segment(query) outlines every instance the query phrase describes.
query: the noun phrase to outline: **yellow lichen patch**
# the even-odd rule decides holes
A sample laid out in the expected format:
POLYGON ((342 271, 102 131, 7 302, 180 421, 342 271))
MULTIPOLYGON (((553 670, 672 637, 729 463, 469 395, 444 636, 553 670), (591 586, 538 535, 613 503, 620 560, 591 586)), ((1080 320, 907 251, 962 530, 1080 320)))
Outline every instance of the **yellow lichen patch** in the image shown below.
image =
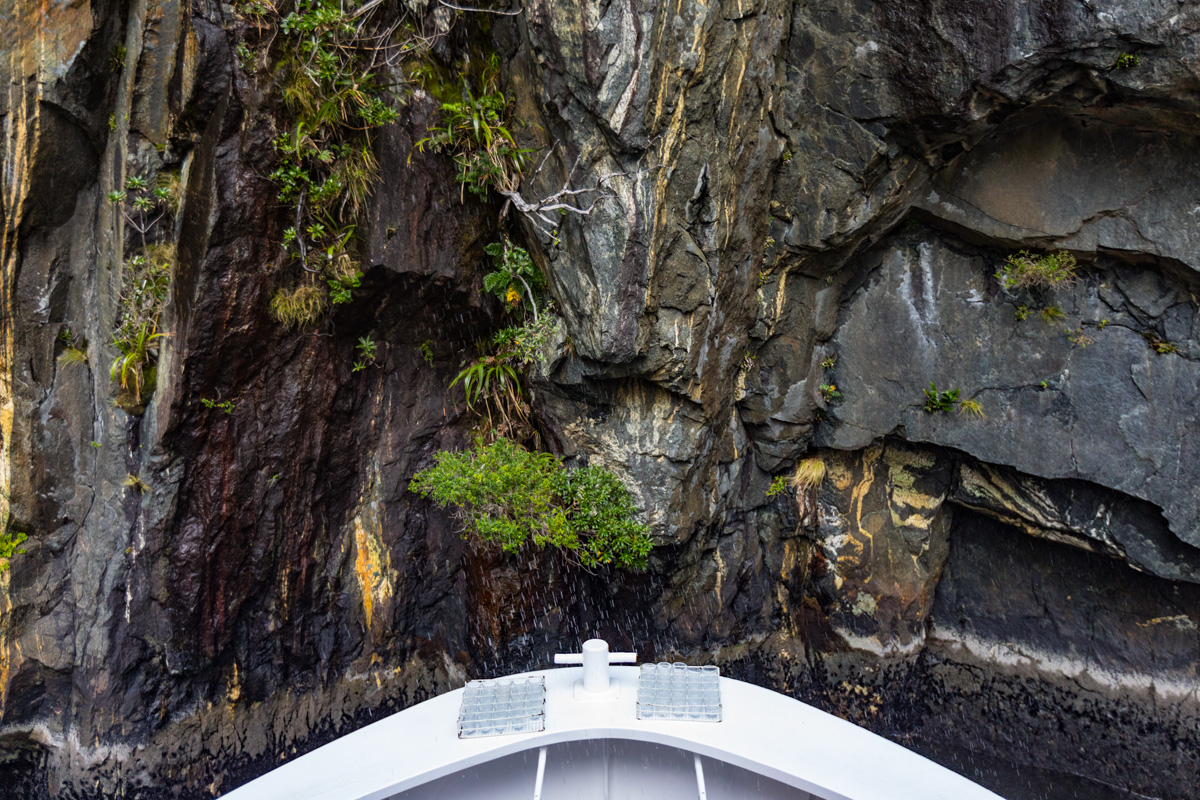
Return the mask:
POLYGON ((382 542, 377 517, 369 506, 361 511, 353 520, 356 552, 355 561, 355 574, 360 588, 365 623, 368 631, 372 630, 376 610, 391 599, 394 591, 394 581, 390 564, 390 557, 382 542))
POLYGON ((234 661, 233 666, 232 675, 229 682, 228 697, 230 704, 236 704, 240 697, 241 691, 241 687, 237 663, 234 661))

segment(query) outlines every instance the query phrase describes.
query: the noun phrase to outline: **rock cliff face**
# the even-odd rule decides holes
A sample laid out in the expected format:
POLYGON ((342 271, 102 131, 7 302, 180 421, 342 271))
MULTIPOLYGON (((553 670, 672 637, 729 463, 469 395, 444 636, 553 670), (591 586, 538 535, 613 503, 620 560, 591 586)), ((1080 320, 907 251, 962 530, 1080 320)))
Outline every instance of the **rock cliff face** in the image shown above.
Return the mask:
POLYGON ((527 0, 520 15, 470 20, 434 3, 403 6, 446 35, 433 54, 449 64, 464 27, 502 56, 504 84, 542 165, 520 187, 527 199, 602 182, 607 194, 588 215, 566 214, 552 237, 496 202, 462 201, 449 158, 412 149, 436 118, 437 103, 417 90, 375 144, 382 171, 363 236, 369 268, 356 298, 313 329, 283 329, 266 310, 283 270, 272 170, 278 113, 271 39, 242 8, 200 0, 86 0, 62 6, 12 0, 0 13, 3 66, 3 280, 0 284, 0 506, 6 530, 30 536, 0 580, 0 794, 16 797, 212 797, 333 736, 476 675, 538 664, 593 633, 652 657, 692 658, 817 704, 906 744, 1014 798, 1199 797, 1200 741, 1200 6, 1190 0, 989 0, 582 2, 527 0), (541 553, 504 557, 467 547, 448 516, 407 492, 408 479, 440 449, 462 446, 474 422, 446 386, 502 312, 480 292, 483 251, 505 225, 522 239, 545 274, 571 340, 533 380, 535 422, 556 454, 615 469, 635 492, 658 542, 646 574, 590 576, 541 553), (178 175, 177 247, 153 394, 138 417, 115 405, 108 368, 123 265, 120 222, 104 195, 140 174, 178 175), (1018 249, 1072 252, 1081 275, 1059 289, 1006 292, 994 275, 1018 249), (823 460, 826 480, 793 496, 767 496, 767 486, 804 456, 823 460), (924 410, 928 385, 977 401, 984 416, 924 410), (380 342, 379 368, 352 372, 354 342, 365 334, 380 342), (83 342, 87 364, 59 362, 64 328, 83 342), (201 400, 233 400, 230 414, 201 400))

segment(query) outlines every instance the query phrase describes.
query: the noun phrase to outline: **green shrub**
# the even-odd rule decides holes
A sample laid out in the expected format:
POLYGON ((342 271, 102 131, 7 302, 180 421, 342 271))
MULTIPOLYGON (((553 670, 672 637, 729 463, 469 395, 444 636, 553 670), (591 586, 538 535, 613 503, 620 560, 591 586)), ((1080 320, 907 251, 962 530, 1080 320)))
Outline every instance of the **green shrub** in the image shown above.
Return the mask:
POLYGON ((549 314, 544 314, 536 321, 520 326, 510 326, 500 330, 493 336, 493 345, 498 356, 518 366, 525 366, 543 359, 547 346, 559 331, 559 322, 556 316, 549 314))
POLYGON ((569 470, 551 454, 528 451, 504 437, 486 445, 479 437, 470 449, 460 452, 438 452, 435 465, 414 475, 410 489, 442 507, 455 506, 466 536, 476 536, 483 542, 499 545, 505 552, 515 552, 531 539, 536 546, 559 548, 570 558, 588 569, 610 564, 625 568, 643 569, 652 544, 647 527, 639 521, 632 496, 613 473, 598 466, 569 470))
POLYGON ((1021 251, 1008 257, 1004 265, 996 275, 1006 289, 1022 289, 1038 287, 1052 288, 1062 286, 1071 282, 1076 277, 1076 260, 1070 253, 1063 251, 1038 256, 1026 251, 1021 251))

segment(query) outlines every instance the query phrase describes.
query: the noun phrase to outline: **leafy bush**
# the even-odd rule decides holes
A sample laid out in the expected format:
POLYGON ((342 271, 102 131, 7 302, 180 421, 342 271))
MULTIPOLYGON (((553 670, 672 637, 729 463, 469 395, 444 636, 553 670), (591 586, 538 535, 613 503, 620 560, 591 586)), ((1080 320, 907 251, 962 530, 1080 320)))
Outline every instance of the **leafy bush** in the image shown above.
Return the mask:
POLYGON ((200 401, 203 406, 208 409, 217 409, 222 411, 229 416, 234 412, 236 407, 234 401, 230 400, 226 400, 222 401, 217 399, 205 398, 201 398, 200 401))
POLYGON ((613 473, 598 466, 569 470, 551 454, 528 451, 504 437, 486 445, 479 437, 470 449, 460 452, 438 452, 435 465, 416 474, 409 488, 443 507, 455 506, 466 536, 473 535, 508 552, 515 552, 531 539, 538 547, 556 547, 587 569, 612 564, 623 568, 643 569, 652 544, 647 527, 638 521, 632 496, 613 473))
POLYGON ((928 413, 948 413, 959 401, 961 387, 946 391, 939 391, 932 381, 929 389, 924 390, 925 397, 924 410, 928 413))
POLYGON ((493 339, 496 355, 518 366, 525 366, 543 358, 546 347, 557 334, 559 329, 559 320, 553 314, 544 314, 536 321, 520 326, 509 326, 496 333, 493 339))
POLYGON ((1069 283, 1076 277, 1076 260, 1071 254, 1065 251, 1037 256, 1027 251, 1021 251, 1008 257, 1004 265, 996 275, 1006 289, 1021 289, 1037 287, 1059 287, 1069 283))

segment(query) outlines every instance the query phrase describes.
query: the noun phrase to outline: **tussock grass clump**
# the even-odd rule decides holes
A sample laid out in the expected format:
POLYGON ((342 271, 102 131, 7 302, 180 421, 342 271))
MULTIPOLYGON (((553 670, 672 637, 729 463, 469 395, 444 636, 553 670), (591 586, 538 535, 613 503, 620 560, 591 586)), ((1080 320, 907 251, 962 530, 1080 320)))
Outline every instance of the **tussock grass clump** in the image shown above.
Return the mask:
POLYGON ((959 402, 959 413, 963 415, 972 415, 981 418, 986 418, 986 414, 980 402, 974 399, 966 399, 959 402))
POLYGON ((59 366, 86 365, 88 362, 88 357, 85 351, 76 347, 68 347, 61 352, 57 359, 59 366))
POLYGON ((1044 308, 1039 312, 1044 322, 1049 323, 1054 323, 1060 320, 1065 319, 1066 315, 1060 307, 1056 305, 1052 305, 1044 308))
POLYGON ((140 494, 145 494, 150 488, 148 484, 137 474, 129 473, 123 481, 122 486, 140 494))
POLYGON ((794 489, 801 490, 819 487, 825 478, 826 466, 820 458, 813 457, 801 460, 797 465, 796 470, 791 480, 791 484, 794 489))
POLYGON ((1023 250, 1008 257, 1004 265, 996 275, 1006 289, 1051 288, 1063 286, 1072 282, 1076 276, 1076 258, 1066 251, 1037 255, 1023 250))
POLYGON ((328 301, 327 292, 320 286, 306 283, 291 289, 280 289, 271 298, 269 309, 271 314, 277 321, 290 327, 299 327, 317 321, 324 312, 328 301))

